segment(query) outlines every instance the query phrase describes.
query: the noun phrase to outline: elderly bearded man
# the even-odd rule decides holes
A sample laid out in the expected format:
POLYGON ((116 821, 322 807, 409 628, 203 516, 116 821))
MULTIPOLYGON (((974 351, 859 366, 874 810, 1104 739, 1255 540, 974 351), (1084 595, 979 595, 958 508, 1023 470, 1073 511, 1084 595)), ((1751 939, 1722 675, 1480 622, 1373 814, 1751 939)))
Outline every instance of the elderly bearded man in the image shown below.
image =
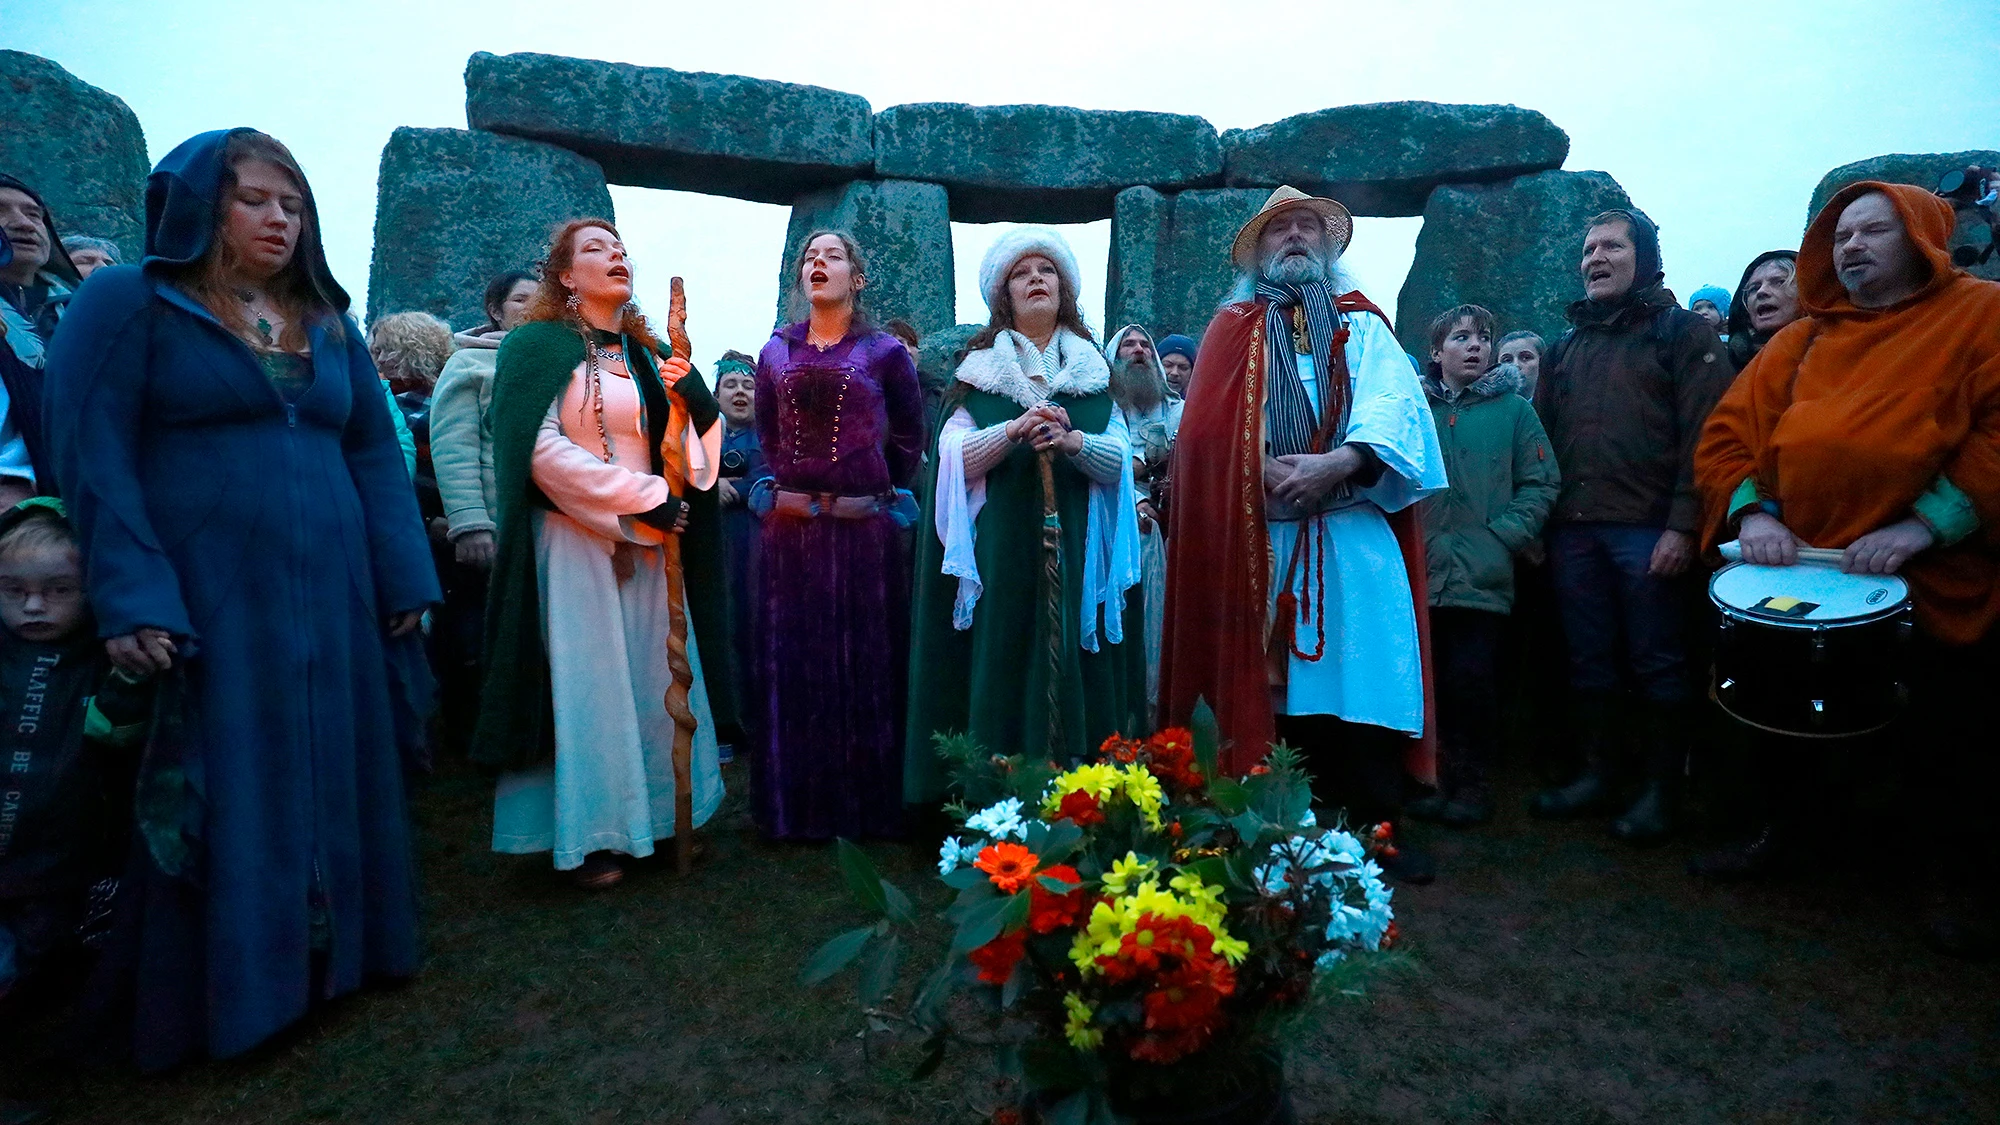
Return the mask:
MULTIPOLYGON (((1228 748, 1224 770, 1238 774, 1255 764, 1276 737, 1303 751, 1328 803, 1344 806, 1354 824, 1393 820, 1400 811, 1406 756, 1428 775, 1434 762, 1414 741, 1426 732, 1425 564, 1412 504, 1447 484, 1431 414, 1415 372, 1381 312, 1352 287, 1337 264, 1351 237, 1352 219, 1341 204, 1284 187, 1238 233, 1231 256, 1241 274, 1236 300, 1219 310, 1203 338, 1177 444, 1161 691, 1162 722, 1185 722, 1199 697, 1213 704, 1228 748)), ((1428 881, 1429 861, 1404 846, 1386 867, 1404 881, 1428 881)))

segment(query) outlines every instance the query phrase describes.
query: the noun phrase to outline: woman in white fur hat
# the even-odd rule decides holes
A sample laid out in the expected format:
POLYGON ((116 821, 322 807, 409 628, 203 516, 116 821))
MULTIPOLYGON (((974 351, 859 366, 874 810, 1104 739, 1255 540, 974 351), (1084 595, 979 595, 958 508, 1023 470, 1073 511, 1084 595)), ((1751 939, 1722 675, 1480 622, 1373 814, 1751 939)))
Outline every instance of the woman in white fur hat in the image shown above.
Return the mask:
POLYGON ((973 338, 946 397, 919 529, 904 799, 922 805, 942 798, 947 778, 932 743, 936 733, 969 733, 987 752, 1068 761, 1083 757, 1113 733, 1144 735, 1146 707, 1139 596, 1126 593, 1141 580, 1140 543, 1127 427, 1108 392, 1109 370, 1078 310, 1079 278, 1073 254, 1061 235, 1045 227, 1021 227, 999 239, 981 262, 980 283, 991 314, 988 326, 973 338))

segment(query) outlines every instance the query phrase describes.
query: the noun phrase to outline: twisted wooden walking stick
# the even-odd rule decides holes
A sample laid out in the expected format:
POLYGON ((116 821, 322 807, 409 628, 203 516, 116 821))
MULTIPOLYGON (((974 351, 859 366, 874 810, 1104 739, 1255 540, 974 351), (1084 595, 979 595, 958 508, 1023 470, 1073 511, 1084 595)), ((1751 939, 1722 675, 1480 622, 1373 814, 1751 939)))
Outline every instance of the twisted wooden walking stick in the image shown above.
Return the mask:
MULTIPOLYGON (((690 695, 693 679, 687 648, 688 628, 685 581, 680 534, 665 536, 664 551, 668 590, 670 630, 667 645, 671 682, 665 697, 665 706, 675 724, 672 758, 675 792, 675 848, 677 872, 684 874, 691 872, 693 861, 692 773, 692 740, 696 725, 690 695)), ((682 278, 672 277, 666 328, 669 345, 674 356, 691 359, 691 345, 685 330, 686 304, 682 278)))
POLYGON ((1053 760, 1062 761, 1059 748, 1063 739, 1061 700, 1063 642, 1061 552, 1061 529, 1054 472, 1055 449, 1043 449, 1038 455, 1038 465, 1044 504, 1042 533, 1048 674, 1046 696, 1048 711, 1048 750, 1053 760))

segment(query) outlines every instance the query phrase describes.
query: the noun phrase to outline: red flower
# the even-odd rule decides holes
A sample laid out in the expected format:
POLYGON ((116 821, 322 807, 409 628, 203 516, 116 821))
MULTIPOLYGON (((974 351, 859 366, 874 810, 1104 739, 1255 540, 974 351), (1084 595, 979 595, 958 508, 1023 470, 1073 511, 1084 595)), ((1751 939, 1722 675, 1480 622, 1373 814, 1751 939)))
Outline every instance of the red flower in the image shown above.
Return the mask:
POLYGON ((1030 883, 1030 903, 1029 928, 1035 933, 1048 934, 1062 927, 1075 924, 1082 913, 1085 902, 1079 874, 1069 865, 1056 865, 1041 871, 1041 875, 1077 886, 1067 893, 1059 894, 1047 890, 1038 879, 1030 883))
POLYGON ((1059 805, 1056 815, 1057 820, 1069 819, 1080 828, 1087 828, 1105 821, 1100 802, 1093 794, 1082 790, 1076 790, 1065 795, 1059 805))
POLYGON ((982 982, 998 985, 1005 985, 1025 951, 1026 930, 1018 930, 1010 934, 1005 934, 970 952, 967 957, 979 970, 977 979, 982 982))
POLYGON ((1144 745, 1148 760, 1148 768, 1159 779, 1183 789, 1196 789, 1204 783, 1203 773, 1195 761, 1191 734, 1184 728, 1168 728, 1153 735, 1144 745))
POLYGON ((1117 953, 1097 957, 1097 963, 1111 983, 1124 983, 1148 974, 1169 970, 1179 963, 1213 957, 1213 934, 1208 928, 1186 917, 1168 919, 1149 913, 1140 917, 1133 931, 1123 936, 1117 953))
POLYGON ((1251 766, 1249 774, 1253 776, 1267 775, 1271 772, 1268 766, 1261 763, 1251 766))
POLYGON ((1022 1125, 1022 1118, 1019 1110, 1010 1106, 1003 1106, 994 1110, 991 1119, 991 1125, 1022 1125))
POLYGON ((1014 894, 1030 879, 1038 864, 1036 856, 1026 848, 1017 844, 1002 842, 990 845, 981 851, 973 863, 976 868, 987 873, 995 886, 1005 894, 1014 894))

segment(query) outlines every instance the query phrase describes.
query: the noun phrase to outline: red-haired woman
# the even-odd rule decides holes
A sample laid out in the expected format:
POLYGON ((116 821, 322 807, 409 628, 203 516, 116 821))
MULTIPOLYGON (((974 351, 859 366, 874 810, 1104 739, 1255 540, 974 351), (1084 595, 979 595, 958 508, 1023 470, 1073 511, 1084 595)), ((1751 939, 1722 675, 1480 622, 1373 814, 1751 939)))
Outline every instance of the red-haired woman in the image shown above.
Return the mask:
POLYGON ((105 970, 118 1006, 137 1016, 133 1050, 141 1068, 160 1069, 195 1055, 231 1056, 252 1048, 319 1002, 359 988, 366 977, 411 975, 418 966, 414 874, 398 745, 415 724, 399 724, 389 656, 409 657, 422 610, 440 597, 425 535, 378 375, 325 261, 312 194, 298 165, 278 141, 250 129, 199 134, 173 150, 148 177, 145 263, 104 268, 79 292, 49 353, 48 412, 56 471, 88 563, 90 601, 111 659, 129 674, 164 675, 162 709, 182 719, 155 729, 140 783, 141 839, 105 970))
POLYGON ((507 853, 553 852, 555 866, 586 888, 610 887, 622 878, 621 856, 650 856, 656 841, 676 834, 676 797, 688 797, 690 825, 705 823, 722 801, 716 722, 734 726, 734 697, 722 648, 704 663, 697 638, 727 645, 720 539, 714 491, 722 433, 717 402, 684 356, 671 354, 632 305, 632 264, 614 226, 603 219, 578 219, 555 232, 527 321, 508 334, 499 352, 491 411, 499 534, 488 609, 488 670, 472 758, 504 770, 496 795, 494 850, 507 853), (685 788, 675 773, 676 741, 682 742, 690 766, 685 788))

